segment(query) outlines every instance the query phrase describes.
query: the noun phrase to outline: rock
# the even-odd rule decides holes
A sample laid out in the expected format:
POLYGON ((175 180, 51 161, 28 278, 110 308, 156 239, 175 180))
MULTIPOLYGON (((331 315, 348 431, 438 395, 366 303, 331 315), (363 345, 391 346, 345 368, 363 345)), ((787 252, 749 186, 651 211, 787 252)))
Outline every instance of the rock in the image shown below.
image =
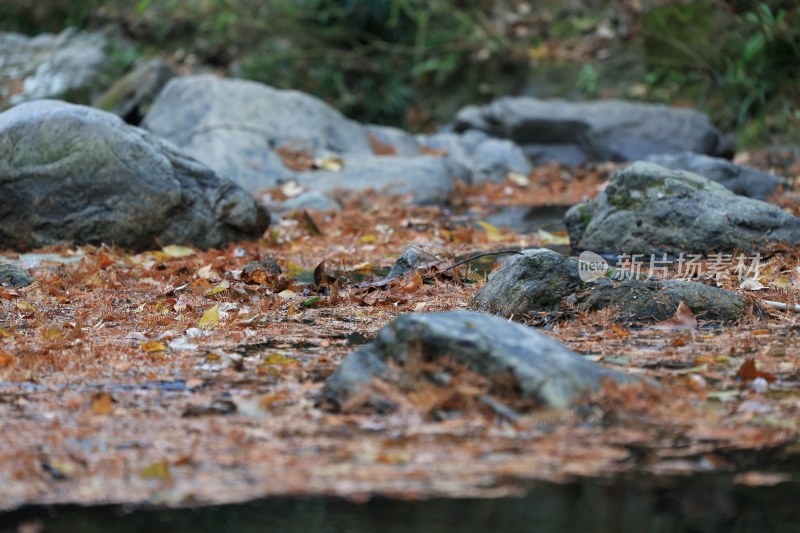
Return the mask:
POLYGON ((693 172, 722 185, 736 194, 761 200, 765 200, 777 191, 786 182, 783 178, 745 166, 735 164, 726 159, 719 158, 688 152, 673 154, 661 154, 648 156, 645 161, 657 164, 669 169, 693 172))
POLYGON ((564 218, 573 249, 612 254, 706 253, 738 250, 748 252, 763 250, 774 243, 800 244, 800 220, 777 206, 737 195, 717 183, 690 172, 670 170, 652 163, 638 162, 615 173, 603 192, 591 202, 574 206, 564 218))
MULTIPOLYGON (((488 315, 466 311, 452 311, 441 313, 402 315, 380 330, 372 343, 349 355, 324 385, 323 396, 333 408, 339 408, 355 395, 370 392, 369 385, 374 378, 411 387, 416 380, 435 379, 419 367, 422 362, 446 361, 460 364, 498 384, 512 379, 522 398, 535 401, 540 405, 558 408, 567 408, 585 392, 597 390, 605 377, 621 382, 632 382, 636 379, 616 371, 605 369, 582 358, 556 341, 525 326, 488 315)), ((393 406, 390 401, 373 391, 369 403, 377 409, 388 410, 393 406)))
POLYGON ((470 130, 462 134, 448 133, 439 133, 429 136, 422 136, 421 141, 426 150, 439 152, 445 157, 457 162, 469 170, 471 177, 470 182, 478 184, 487 181, 498 183, 503 181, 510 172, 526 176, 531 172, 532 168, 521 148, 512 141, 492 138, 477 130, 470 130))
POLYGON ((543 100, 530 97, 503 97, 483 107, 471 106, 464 108, 457 114, 454 126, 456 131, 479 129, 492 136, 509 139, 522 146, 531 162, 538 163, 553 160, 573 164, 589 161, 633 161, 642 159, 652 154, 675 153, 688 151, 712 155, 724 155, 729 149, 724 138, 703 113, 693 110, 671 108, 663 105, 633 103, 615 100, 588 102, 569 102, 561 99, 543 100))
POLYGON ((343 167, 340 171, 326 170, 317 170, 298 173, 296 179, 301 186, 318 191, 330 191, 336 189, 355 191, 370 189, 397 195, 412 195, 414 203, 423 204, 443 203, 453 194, 455 180, 469 181, 470 177, 468 170, 456 162, 442 157, 421 156, 413 157, 385 156, 366 156, 348 155, 343 157, 343 167))
POLYGON ((0 264, 0 286, 18 288, 27 286, 36 281, 34 277, 29 274, 26 270, 16 266, 8 264, 0 264))
POLYGON ((78 32, 73 29, 67 29, 57 35, 47 34, 30 37, 15 33, 0 33, 0 107, 5 103, 14 105, 31 100, 46 98, 59 98, 78 103, 88 103, 105 89, 113 78, 119 73, 104 51, 111 44, 103 34, 78 32))
POLYGON ((49 100, 39 100, 14 107, 0 115, 0 246, 18 248, 40 247, 64 241, 79 243, 106 243, 137 250, 170 244, 189 244, 204 248, 222 246, 231 241, 259 236, 267 226, 268 216, 249 193, 150 133, 125 124, 119 117, 93 108, 49 100))
POLYGON ((413 135, 401 129, 387 126, 377 125, 366 126, 373 152, 379 155, 389 155, 412 156, 419 155, 419 146, 413 135))
POLYGON ((387 275, 385 279, 397 279, 415 271, 422 262, 422 259, 414 248, 409 248, 397 259, 387 275))
POLYGON ((327 155, 331 152, 364 155, 372 154, 367 129, 344 117, 341 113, 315 97, 296 91, 280 90, 252 81, 219 78, 211 75, 198 75, 172 79, 159 95, 141 126, 174 143, 188 153, 252 192, 288 181, 294 177, 294 172, 285 166, 274 149, 282 146, 307 150, 314 156, 327 155))
POLYGON ((486 284, 471 301, 471 308, 508 317, 532 317, 541 313, 547 314, 568 312, 572 309, 585 310, 613 309, 615 322, 640 322, 661 321, 674 316, 680 301, 684 302, 700 320, 726 322, 738 320, 746 307, 741 297, 729 291, 695 282, 651 279, 641 280, 634 277, 617 281, 602 277, 591 283, 583 281, 580 276, 578 260, 566 257, 547 249, 530 249, 512 257, 497 271, 491 274, 486 284))
POLYGON ((175 70, 161 59, 154 59, 140 65, 120 79, 92 103, 93 106, 120 116, 128 123, 136 125, 140 123, 157 96, 169 80, 176 76, 175 70))
POLYGON ((286 200, 278 205, 276 210, 280 212, 287 212, 304 210, 323 211, 337 211, 341 209, 341 205, 329 196, 319 191, 306 191, 286 200))

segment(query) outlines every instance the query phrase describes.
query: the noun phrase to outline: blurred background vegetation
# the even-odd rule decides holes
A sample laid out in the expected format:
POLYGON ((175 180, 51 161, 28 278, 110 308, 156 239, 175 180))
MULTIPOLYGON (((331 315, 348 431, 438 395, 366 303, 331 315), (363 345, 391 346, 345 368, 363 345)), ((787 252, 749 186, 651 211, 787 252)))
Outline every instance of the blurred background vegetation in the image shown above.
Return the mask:
POLYGON ((450 119, 458 108, 511 94, 584 99, 615 97, 696 107, 707 112, 720 128, 735 134, 740 147, 800 143, 800 3, 795 0, 579 0, 526 2, 515 0, 142 0, 127 2, 112 0, 4 0, 0 6, 0 29, 31 34, 60 31, 69 26, 85 29, 111 28, 136 44, 133 52, 117 53, 114 60, 129 66, 139 57, 162 56, 188 71, 207 69, 315 94, 359 121, 395 125, 420 132, 450 119))

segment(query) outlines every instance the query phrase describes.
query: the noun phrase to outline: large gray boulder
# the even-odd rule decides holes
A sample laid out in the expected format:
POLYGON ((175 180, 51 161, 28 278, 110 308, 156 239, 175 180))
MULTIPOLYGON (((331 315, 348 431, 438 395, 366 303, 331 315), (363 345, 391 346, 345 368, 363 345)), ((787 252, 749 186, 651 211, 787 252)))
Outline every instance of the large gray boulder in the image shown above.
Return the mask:
POLYGON ((553 160, 571 164, 578 164, 588 161, 636 161, 653 154, 675 153, 688 151, 713 155, 723 155, 729 151, 726 141, 717 129, 712 126, 706 115, 695 110, 671 108, 663 105, 634 103, 615 100, 587 102, 571 102, 560 99, 545 100, 529 97, 503 97, 482 107, 469 106, 458 112, 454 125, 456 131, 479 129, 492 136, 509 139, 522 146, 531 161, 537 163, 553 160))
POLYGON ((308 151, 314 156, 322 156, 331 152, 364 155, 372 154, 367 129, 346 117, 319 99, 298 91, 280 90, 252 81, 220 78, 212 75, 198 75, 172 79, 159 95, 143 122, 142 126, 177 145, 186 152, 252 192, 288 181, 294 177, 295 172, 285 166, 275 149, 281 146, 308 151))
MULTIPOLYGON (((443 376, 428 375, 424 369, 425 362, 463 365, 497 383, 509 388, 509 377, 523 399, 536 401, 540 405, 561 408, 568 407, 585 392, 597 390, 605 377, 621 382, 633 382, 636 378, 601 367, 582 358, 556 341, 525 326, 488 315, 466 311, 453 311, 442 313, 401 315, 379 331, 372 343, 347 356, 336 371, 325 383, 322 397, 335 408, 339 408, 356 394, 370 394, 370 384, 375 378, 412 388, 415 380, 441 381, 443 376)), ((391 409, 391 402, 373 391, 368 403, 377 408, 391 409)))
POLYGON ((127 125, 115 115, 91 108, 52 100, 39 100, 14 107, 0 115, 0 247, 33 248, 65 241, 77 243, 107 243, 138 250, 174 243, 189 244, 204 248, 222 246, 231 241, 260 236, 268 222, 268 216, 249 193, 149 132, 127 125))
POLYGON ((47 34, 30 37, 15 33, 0 33, 0 108, 4 104, 16 104, 41 98, 58 98, 78 103, 88 103, 105 89, 119 72, 105 52, 110 43, 103 34, 78 32, 73 29, 67 29, 57 35, 47 34))
POLYGON ((575 206, 566 213, 565 221, 573 249, 591 251, 602 254, 621 254, 702 253, 740 250, 749 252, 762 250, 775 243, 800 244, 800 219, 772 204, 736 195, 721 185, 691 172, 671 170, 652 163, 638 162, 615 173, 603 192, 593 201, 575 206))
POLYGON ((643 279, 632 272, 616 280, 603 277, 587 282, 582 279, 579 270, 579 261, 546 249, 530 249, 512 257, 498 270, 490 275, 487 283, 471 301, 471 307, 480 311, 521 319, 535 319, 539 317, 562 317, 579 310, 586 311, 610 308, 614 313, 613 320, 620 322, 645 322, 660 321, 674 316, 682 300, 699 319, 706 321, 727 322, 739 320, 745 308, 744 300, 736 294, 716 287, 695 282, 676 280, 643 279))
POLYGON ((722 185, 736 194, 761 200, 765 200, 776 192, 785 182, 783 178, 753 168, 735 164, 726 159, 688 152, 672 154, 659 154, 648 156, 645 160, 673 170, 683 170, 695 173, 722 185))

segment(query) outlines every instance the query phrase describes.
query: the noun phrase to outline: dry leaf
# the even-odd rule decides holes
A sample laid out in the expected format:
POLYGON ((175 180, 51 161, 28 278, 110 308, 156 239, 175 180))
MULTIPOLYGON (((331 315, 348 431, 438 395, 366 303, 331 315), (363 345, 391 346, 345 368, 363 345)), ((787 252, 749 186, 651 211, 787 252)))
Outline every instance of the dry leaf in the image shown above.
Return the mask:
POLYGON ((11 354, 0 352, 0 368, 13 366, 15 363, 15 357, 11 354))
POLYGON ((738 375, 741 379, 749 381, 760 377, 770 382, 775 381, 776 377, 772 374, 764 372, 758 370, 754 358, 747 358, 743 364, 740 367, 738 371, 738 375))
POLYGON ((477 221, 477 223, 485 232, 489 241, 498 241, 504 239, 499 229, 495 226, 487 222, 483 221, 477 221))
POLYGON ((147 353, 161 352, 166 351, 167 347, 163 344, 159 342, 153 341, 147 342, 141 342, 140 346, 142 350, 147 353))
POLYGON ((651 326, 652 329, 675 331, 687 329, 695 329, 697 326, 697 319, 689 307, 682 301, 679 304, 674 317, 671 318, 651 326))
POLYGON ((94 414, 101 415, 108 415, 112 413, 113 409, 113 399, 109 393, 96 393, 92 400, 92 410, 94 414))
POLYGON ((167 256, 171 258, 177 258, 190 256, 194 254, 196 251, 189 247, 177 245, 170 245, 162 247, 162 252, 167 256))
POLYGON ((219 323, 220 316, 219 311, 219 305, 215 305, 204 313, 199 322, 198 327, 201 329, 212 329, 218 327, 219 323))
POLYGON ((325 258, 318 264, 314 270, 313 275, 314 282, 317 287, 320 287, 327 284, 326 282, 325 267, 325 263, 326 259, 325 258))

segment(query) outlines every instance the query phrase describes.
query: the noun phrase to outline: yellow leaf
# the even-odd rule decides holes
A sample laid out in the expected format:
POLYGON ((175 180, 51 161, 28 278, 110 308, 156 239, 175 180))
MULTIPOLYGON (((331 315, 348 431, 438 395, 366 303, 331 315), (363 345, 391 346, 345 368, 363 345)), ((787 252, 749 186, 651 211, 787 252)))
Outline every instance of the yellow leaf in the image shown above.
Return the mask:
POLYGON ((154 341, 148 342, 141 342, 140 346, 143 351, 149 353, 166 351, 167 347, 162 343, 154 341))
POLYGON ((176 258, 189 256, 194 254, 195 252, 192 248, 178 245, 167 245, 162 248, 163 253, 172 258, 176 258))
POLYGON ((36 313, 36 309, 33 304, 25 300, 18 300, 16 304, 17 309, 25 313, 36 313))
POLYGON ((553 233, 546 231, 542 229, 537 229, 537 235, 540 240, 541 244, 549 245, 567 245, 570 243, 569 236, 565 234, 561 234, 562 232, 557 233, 553 233))
POLYGON ((489 241, 497 241, 503 239, 502 235, 499 229, 495 226, 487 222, 483 221, 477 221, 477 223, 486 233, 489 241))
POLYGON ((781 276, 769 283, 769 285, 780 288, 785 288, 791 285, 791 280, 786 276, 781 276))
POLYGON ((0 328, 0 337, 2 337, 8 339, 13 339, 14 337, 11 333, 4 329, 0 328))
POLYGON ((303 267, 295 263, 289 262, 287 265, 287 270, 286 275, 290 278, 295 278, 299 275, 304 271, 303 267))
POLYGON ((206 296, 211 296, 226 291, 230 287, 230 283, 226 280, 220 283, 206 292, 206 296))
POLYGON ((45 328, 41 333, 41 338, 46 341, 57 341, 63 338, 64 334, 62 329, 59 325, 52 324, 45 328))
POLYGON ((330 171, 337 172, 341 171, 344 165, 344 162, 342 158, 334 156, 329 156, 317 162, 317 166, 322 169, 330 171))
POLYGON ((361 244, 368 244, 373 243, 377 240, 376 239, 375 235, 369 234, 361 236, 357 241, 361 244))
POLYGON ((286 300, 286 299, 290 299, 294 297, 295 295, 296 294, 292 291, 287 289, 283 291, 281 291, 278 295, 279 297, 286 300))
POLYGON ((200 329, 213 329, 219 325, 219 305, 215 305, 207 310, 200 319, 199 326, 200 329))
POLYGON ((140 470, 139 474, 141 478, 148 479, 168 480, 170 477, 169 465, 165 462, 160 462, 154 463, 140 470))

